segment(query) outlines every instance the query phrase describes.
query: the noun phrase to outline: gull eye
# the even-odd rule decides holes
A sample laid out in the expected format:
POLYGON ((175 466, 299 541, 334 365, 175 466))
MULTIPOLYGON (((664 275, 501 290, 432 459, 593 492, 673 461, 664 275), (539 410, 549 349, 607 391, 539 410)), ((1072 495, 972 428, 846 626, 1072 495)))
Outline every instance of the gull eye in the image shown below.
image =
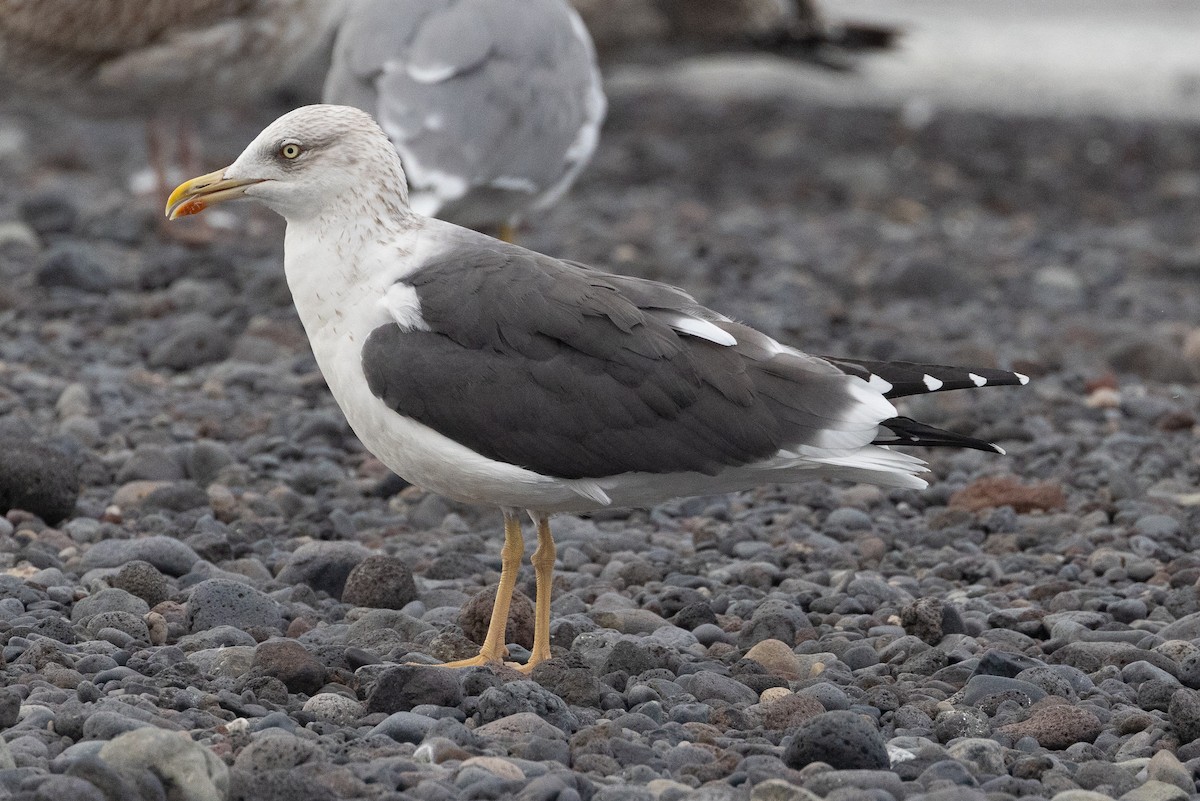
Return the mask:
POLYGON ((278 152, 281 157, 288 160, 293 160, 300 156, 303 150, 299 144, 293 142, 289 142, 281 145, 278 152))

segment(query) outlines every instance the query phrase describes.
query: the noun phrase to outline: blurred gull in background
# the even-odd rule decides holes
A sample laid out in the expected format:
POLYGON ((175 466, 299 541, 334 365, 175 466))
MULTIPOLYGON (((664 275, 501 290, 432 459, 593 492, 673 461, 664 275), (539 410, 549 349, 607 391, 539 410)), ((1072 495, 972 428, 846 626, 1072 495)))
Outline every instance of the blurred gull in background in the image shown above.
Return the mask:
POLYGON ((179 157, 186 162, 194 158, 188 143, 193 124, 186 117, 217 108, 244 106, 261 99, 326 44, 343 6, 342 0, 31 0, 0 0, 0 97, 59 103, 87 116, 146 116, 149 157, 160 186, 168 186, 164 118, 175 117, 179 125, 179 157))
POLYGON ((324 92, 324 102, 358 107, 376 116, 401 156, 410 185, 412 206, 422 213, 481 230, 510 234, 509 226, 555 202, 569 187, 595 151, 606 105, 592 41, 578 14, 563 0, 357 0, 349 6, 337 36, 324 92))

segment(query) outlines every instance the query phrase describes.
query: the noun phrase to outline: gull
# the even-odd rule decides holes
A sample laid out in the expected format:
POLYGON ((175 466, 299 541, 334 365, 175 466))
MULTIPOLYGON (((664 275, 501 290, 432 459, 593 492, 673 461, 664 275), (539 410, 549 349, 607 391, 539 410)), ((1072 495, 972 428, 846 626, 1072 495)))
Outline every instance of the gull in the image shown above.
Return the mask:
POLYGON ((420 213, 481 230, 504 231, 506 239, 524 216, 549 208, 572 184, 594 152, 607 106, 592 41, 577 12, 564 0, 360 0, 348 6, 337 35, 323 93, 325 103, 354 106, 373 114, 400 153, 409 187, 409 205, 420 213))
MULTIPOLYGON (((86 116, 146 116, 149 158, 164 192, 170 186, 166 181, 164 117, 184 118, 213 108, 254 103, 283 82, 326 43, 342 11, 342 0, 38 0, 0 0, 0 95, 61 104, 86 116)), ((180 147, 189 161, 188 125, 181 125, 180 147)))
POLYGON ((535 641, 525 671, 549 658, 550 600, 555 553, 549 518, 557 512, 584 513, 612 506, 645 506, 673 498, 827 477, 922 489, 923 460, 892 449, 896 445, 960 446, 1002 453, 996 445, 900 417, 890 398, 942 390, 1027 383, 1025 375, 999 370, 820 358, 800 351, 701 305, 677 286, 609 273, 531 251, 413 211, 400 160, 386 135, 368 114, 354 108, 315 104, 292 111, 268 126, 229 167, 182 183, 169 197, 165 213, 171 220, 241 196, 263 203, 286 219, 284 269, 301 320, 331 393, 364 446, 401 477, 457 501, 501 507, 505 523, 501 576, 486 638, 477 656, 448 664, 453 667, 499 663, 506 656, 505 627, 523 552, 522 509, 535 522, 535 641))

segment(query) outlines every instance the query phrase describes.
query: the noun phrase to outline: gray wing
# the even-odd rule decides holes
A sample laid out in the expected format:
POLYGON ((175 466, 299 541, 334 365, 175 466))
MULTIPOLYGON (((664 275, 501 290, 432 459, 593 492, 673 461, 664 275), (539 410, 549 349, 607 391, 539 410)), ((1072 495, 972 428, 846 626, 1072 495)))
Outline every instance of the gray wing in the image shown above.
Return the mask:
POLYGON ((479 206, 490 203, 495 222, 506 221, 510 203, 529 207, 545 193, 565 191, 564 178, 574 176, 590 156, 604 109, 593 48, 575 13, 561 0, 364 0, 352 6, 339 33, 323 97, 326 102, 358 106, 374 114, 401 154, 415 199, 427 193, 429 200, 420 210, 431 214, 452 203, 463 207, 448 215, 461 223, 479 226, 470 213, 489 215, 479 206))
MULTIPOLYGON (((678 331, 670 319, 701 308, 682 291, 653 282, 624 279, 560 262, 522 249, 497 245, 427 265, 406 280, 415 287, 428 331, 408 331, 391 324, 375 330, 362 348, 363 365, 371 390, 391 408, 492 459, 562 478, 595 478, 634 471, 656 473, 691 471, 714 474, 725 468, 770 458, 782 449, 823 441, 828 431, 840 429, 847 411, 859 405, 846 375, 823 360, 769 348, 763 335, 707 312, 715 324, 738 339, 731 347, 678 331)), ((871 440, 875 425, 857 427, 870 429, 858 444, 871 440)))

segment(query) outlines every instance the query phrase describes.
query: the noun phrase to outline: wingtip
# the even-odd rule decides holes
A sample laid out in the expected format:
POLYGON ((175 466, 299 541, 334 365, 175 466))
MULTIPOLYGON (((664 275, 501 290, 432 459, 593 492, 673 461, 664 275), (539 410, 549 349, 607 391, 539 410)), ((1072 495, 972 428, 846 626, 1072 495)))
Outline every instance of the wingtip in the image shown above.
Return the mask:
POLYGON ((1018 372, 1014 372, 1013 375, 1018 379, 1019 383, 1023 386, 1028 384, 1030 380, 1028 376, 1018 372))

